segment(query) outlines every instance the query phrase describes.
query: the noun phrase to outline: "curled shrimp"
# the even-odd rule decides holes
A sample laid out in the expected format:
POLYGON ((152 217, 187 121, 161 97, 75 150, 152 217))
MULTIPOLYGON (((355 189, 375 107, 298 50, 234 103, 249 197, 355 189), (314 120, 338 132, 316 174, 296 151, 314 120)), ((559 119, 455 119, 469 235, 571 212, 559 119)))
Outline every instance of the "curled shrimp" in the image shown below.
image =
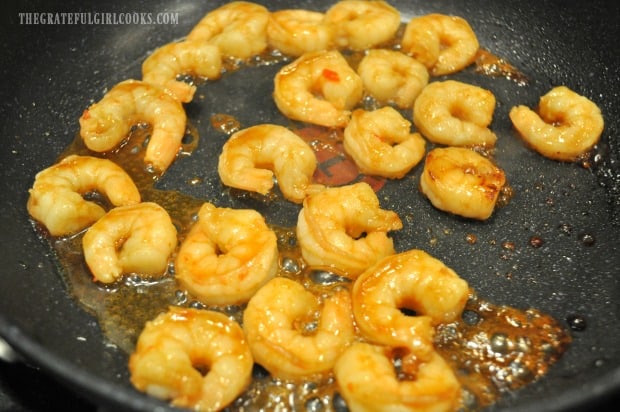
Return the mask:
POLYGON ((361 100, 363 91, 362 81, 358 75, 349 65, 344 57, 336 50, 306 53, 293 62, 281 69, 276 75, 274 81, 274 100, 279 110, 286 116, 292 119, 314 124, 330 127, 343 127, 348 123, 351 109, 361 100))
POLYGON ((370 186, 364 182, 338 187, 329 187, 320 192, 307 196, 298 217, 296 232, 302 256, 309 265, 336 267, 350 278, 354 278, 380 259, 394 253, 393 240, 386 235, 388 231, 402 229, 402 222, 395 212, 381 209, 378 198, 370 186))
POLYGON ((496 102, 494 94, 488 90, 473 85, 452 80, 438 82, 432 82, 424 88, 414 103, 413 116, 414 123, 420 132, 429 140, 435 143, 453 146, 472 146, 477 145, 491 147, 495 144, 497 137, 488 127, 492 121, 496 102))
POLYGON ((113 206, 121 206, 139 203, 141 199, 140 193, 130 176, 119 166, 110 160, 87 156, 70 155, 59 162, 37 174, 33 185, 29 192, 29 198, 27 204, 27 210, 34 219, 42 223, 52 236, 62 236, 74 234, 89 226, 103 216, 106 212, 104 208, 93 201, 86 200, 83 196, 93 192, 97 192, 105 196, 113 206))
POLYGON ((420 188, 422 192, 436 208, 454 214, 473 219, 484 220, 489 218, 493 212, 500 192, 506 181, 505 173, 488 159, 474 151, 466 148, 449 147, 449 148, 435 148, 427 154, 423 171, 420 180, 420 188))
POLYGON ((175 261, 176 277, 179 283, 202 302, 208 304, 236 304, 246 302, 259 288, 276 275, 278 267, 278 252, 276 235, 266 224, 262 216, 256 211, 249 209, 240 209, 218 208, 208 202, 199 209, 198 220, 182 242, 175 261))
POLYGON ((350 121, 344 131, 343 144, 346 153, 351 156, 361 172, 370 175, 376 175, 391 178, 401 178, 423 159, 425 152, 425 141, 419 133, 410 133, 411 123, 404 118, 399 112, 389 105, 380 109, 370 112, 359 109, 354 111, 350 121))
POLYGON ((411 19, 407 25, 401 41, 402 51, 410 55, 425 65, 432 75, 436 76, 454 73, 473 63, 479 48, 479 43, 475 33, 467 21, 461 17, 438 14, 430 14, 411 19))
POLYGON ((279 50, 285 54, 292 56, 299 56, 305 53, 324 50, 328 49, 331 39, 331 35, 327 25, 323 24, 324 14, 319 12, 301 9, 286 9, 273 12, 270 15, 270 19, 267 28, 267 33, 268 43, 275 49, 279 50))
POLYGON ((146 324, 138 339, 136 347, 129 360, 130 380, 137 389, 162 400, 170 400, 174 406, 187 408, 198 411, 214 411, 223 409, 237 398, 250 384, 253 364, 253 360, 249 347, 239 324, 220 312, 197 309, 176 307, 172 306, 168 310, 146 324))
POLYGON ((251 298, 244 313, 243 327, 255 360, 277 378, 295 380, 305 378, 320 378, 328 374, 339 356, 355 337, 349 292, 343 289, 335 291, 329 296, 320 299, 297 282, 288 278, 276 277, 264 286, 251 298))
POLYGON ((119 146, 129 133, 132 126, 141 122, 145 122, 151 124, 153 128, 144 157, 145 163, 150 164, 159 171, 165 171, 175 158, 179 152, 186 127, 186 115, 181 103, 169 95, 159 87, 142 81, 128 80, 118 84, 108 91, 100 101, 90 106, 82 115, 79 120, 80 126, 80 134, 86 146, 96 152, 104 152, 112 150, 119 146))
POLYGON ((89 228, 84 235, 82 242, 85 261, 95 280, 104 283, 112 283, 124 274, 133 273, 148 276, 160 276, 166 272, 171 255, 177 245, 177 231, 165 209, 155 203, 149 202, 144 202, 133 205, 117 207, 109 211, 89 228))
POLYGON ((517 106, 512 108, 509 114, 512 123, 526 142, 539 153, 549 158, 562 161, 573 161, 590 150, 599 140, 604 127, 604 121, 599 108, 595 103, 564 86, 560 86, 552 89, 539 100, 538 114, 525 106, 517 106))
POLYGON ((307 193, 316 191, 323 186, 312 183, 312 178, 317 165, 316 157, 311 147, 299 136, 285 127, 272 124, 262 124, 244 129, 233 134, 223 147, 218 164, 218 173, 223 183, 228 186, 260 193, 267 194, 274 185, 274 173, 283 196, 296 203, 301 203, 305 197, 307 193))

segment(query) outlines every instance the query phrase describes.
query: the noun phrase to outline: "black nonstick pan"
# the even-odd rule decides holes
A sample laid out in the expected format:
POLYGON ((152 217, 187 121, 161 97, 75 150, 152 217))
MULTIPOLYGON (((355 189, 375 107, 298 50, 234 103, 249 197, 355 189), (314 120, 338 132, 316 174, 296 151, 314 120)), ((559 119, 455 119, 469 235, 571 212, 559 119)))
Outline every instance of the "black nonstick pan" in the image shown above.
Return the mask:
MULTIPOLYGON (((403 22, 417 15, 435 12, 458 15, 470 21, 484 49, 510 62, 527 81, 478 74, 471 68, 450 77, 493 90, 498 101, 492 126, 499 138, 494 158, 503 167, 514 193, 509 202, 484 223, 465 220, 435 210, 418 192, 419 166, 401 182, 386 182, 378 193, 384 207, 410 217, 393 237, 398 251, 414 247, 425 249, 454 269, 487 301, 523 309, 533 307, 556 318, 573 338, 568 350, 543 378, 521 390, 508 394, 487 409, 497 411, 545 411, 592 410, 620 392, 620 243, 619 55, 617 46, 620 6, 613 2, 445 0, 430 1, 396 0, 389 2, 401 11, 403 22), (539 97, 556 85, 565 85, 599 104, 606 122, 602 138, 587 160, 564 164, 543 158, 526 147, 510 124, 507 113, 515 103, 536 107, 539 97)), ((154 48, 185 36, 204 14, 223 2, 158 1, 133 3, 108 0, 90 3, 70 0, 61 2, 10 2, 5 5, 0 29, 1 65, 0 114, 2 139, 0 193, 0 335, 28 363, 51 375, 102 408, 134 410, 165 410, 167 405, 132 389, 127 368, 128 354, 106 336, 97 317, 78 302, 49 243, 38 234, 26 211, 27 194, 36 173, 54 163, 79 132, 78 119, 85 109, 119 81, 140 77, 140 64, 154 48), (152 16, 164 12, 177 17, 167 24, 147 24, 138 17, 126 24, 55 23, 42 12, 152 16), (36 24, 32 12, 42 17, 36 24)), ((293 227, 299 207, 284 201, 265 204, 251 197, 232 194, 223 187, 216 172, 217 156, 227 136, 215 129, 210 117, 216 113, 232 115, 243 127, 266 122, 289 125, 271 100, 272 79, 279 66, 257 64, 199 87, 201 99, 186 105, 187 114, 199 137, 192 155, 180 157, 156 184, 156 189, 180 191, 185 195, 226 206, 259 208, 269 223, 293 227)), ((330 1, 262 1, 269 9, 304 8, 325 11, 330 1)))

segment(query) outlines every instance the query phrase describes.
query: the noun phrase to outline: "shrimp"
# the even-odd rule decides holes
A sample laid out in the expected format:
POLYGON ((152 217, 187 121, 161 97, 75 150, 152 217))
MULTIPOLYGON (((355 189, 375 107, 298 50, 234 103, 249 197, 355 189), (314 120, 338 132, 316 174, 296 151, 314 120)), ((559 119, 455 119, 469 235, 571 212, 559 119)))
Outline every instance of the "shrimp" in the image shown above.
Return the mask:
POLYGON ((264 367, 276 378, 292 380, 305 379, 319 379, 326 376, 332 369, 338 357, 355 338, 349 291, 343 289, 337 290, 327 297, 320 299, 296 281, 282 277, 276 277, 263 287, 251 298, 244 313, 243 328, 255 360, 264 367))
POLYGON ((246 59, 259 54, 267 48, 267 27, 269 19, 269 11, 263 6, 255 3, 244 1, 232 1, 206 14, 187 36, 187 40, 194 41, 205 41, 218 47, 223 56, 246 59))
POLYGON ((124 274, 133 273, 148 276, 160 276, 167 271, 169 259, 177 244, 177 231, 165 209, 155 203, 149 202, 144 202, 134 205, 117 207, 109 211, 89 228, 83 236, 82 243, 85 261, 95 280, 104 283, 112 283, 124 274))
POLYGON ((473 219, 486 220, 492 215, 500 192, 506 181, 505 173, 488 159, 472 150, 464 148, 451 147, 449 148, 436 148, 428 153, 420 180, 420 188, 422 192, 436 208, 454 214, 473 219))
POLYGON ((538 114, 525 106, 517 106, 512 108, 509 115, 514 126, 526 142, 539 153, 551 159, 563 161, 573 161, 589 151, 599 140, 604 128, 604 121, 599 108, 595 103, 564 86, 554 88, 541 97, 538 109, 538 114))
POLYGON ((479 48, 479 43, 476 35, 472 28, 466 20, 460 17, 440 14, 430 14, 411 19, 407 25, 401 41, 401 50, 405 53, 410 55, 425 65, 433 77, 457 72, 474 62, 479 48))
POLYGON ((86 146, 96 152, 105 152, 117 148, 127 136, 132 126, 140 122, 146 122, 152 125, 153 129, 144 156, 144 162, 151 165, 159 171, 165 171, 176 157, 181 147, 181 142, 185 132, 187 119, 182 104, 169 95, 159 87, 145 82, 133 80, 127 80, 118 84, 108 91, 102 99, 85 110, 79 120, 80 126, 80 134, 86 146))
POLYGON ((110 160, 87 156, 70 155, 54 165, 38 173, 30 190, 27 205, 27 210, 32 217, 44 225, 52 236, 64 236, 74 234, 89 226, 103 216, 106 212, 104 208, 93 201, 86 200, 83 196, 93 192, 98 192, 106 197, 113 206, 122 206, 135 204, 140 202, 141 196, 131 177, 119 166, 110 160))
POLYGON ((278 257, 277 238, 274 232, 268 228, 262 216, 256 211, 249 209, 240 209, 218 208, 209 203, 204 203, 198 212, 198 220, 182 242, 175 261, 176 277, 180 284, 205 304, 234 304, 245 303, 259 288, 276 275, 278 268, 278 257))
POLYGON ((394 37, 400 25, 401 20, 399 11, 384 1, 341 0, 329 8, 325 14, 325 22, 331 30, 333 43, 336 48, 360 51, 385 43, 394 37))
POLYGON ((309 265, 323 265, 337 268, 350 278, 354 278, 380 259, 394 253, 393 240, 386 235, 388 231, 402 229, 402 222, 395 212, 381 209, 378 198, 372 188, 364 182, 338 187, 329 187, 320 192, 307 196, 298 217, 296 232, 302 256, 309 265))
POLYGON ((218 169, 219 176, 225 185, 241 189, 267 194, 274 185, 273 176, 275 175, 280 189, 285 198, 296 203, 301 203, 307 194, 319 190, 323 186, 312 183, 312 178, 317 165, 316 157, 311 147, 299 136, 285 127, 273 124, 262 124, 244 129, 233 134, 224 145, 219 158, 218 169))
POLYGON ((292 56, 299 56, 305 53, 319 51, 328 49, 331 41, 331 34, 327 26, 323 23, 324 17, 324 13, 301 9, 286 9, 273 12, 270 15, 270 19, 267 28, 267 34, 268 42, 273 48, 278 50, 285 54, 292 56))
POLYGON ((221 74, 222 61, 219 48, 214 45, 196 41, 181 41, 167 44, 155 50, 142 64, 143 81, 160 86, 173 97, 180 102, 191 102, 196 90, 196 86, 177 79, 178 75, 190 75, 210 79, 218 79, 221 74))
POLYGON ((168 311, 147 322, 138 339, 136 347, 129 360, 130 380, 136 389, 163 400, 170 400, 174 406, 187 408, 198 411, 210 411, 221 410, 234 401, 250 384, 253 365, 253 358, 240 325, 220 312, 171 306, 168 311))
POLYGON ((417 97, 428 82, 429 78, 428 71, 424 65, 411 57, 397 51, 382 49, 374 49, 367 52, 358 65, 357 71, 362 80, 364 88, 374 99, 383 104, 394 104, 400 108, 410 108, 417 97))
POLYGON ((425 141, 419 133, 410 133, 411 124, 396 110, 389 105, 380 109, 370 112, 359 109, 354 111, 351 119, 344 131, 343 144, 346 153, 350 155, 362 173, 381 176, 394 179, 401 178, 423 159, 425 152, 425 141))
POLYGON ((283 67, 276 75, 274 81, 274 100, 279 110, 286 116, 292 119, 328 127, 345 127, 349 120, 350 111, 362 98, 363 88, 361 79, 337 50, 306 53, 293 62, 283 67))
POLYGON ((485 89, 472 85, 452 80, 438 82, 432 82, 424 88, 414 103, 413 114, 414 123, 420 132, 429 140, 435 143, 453 146, 472 146, 477 145, 491 147, 495 144, 497 137, 488 127, 492 122, 496 101, 493 93, 485 89))

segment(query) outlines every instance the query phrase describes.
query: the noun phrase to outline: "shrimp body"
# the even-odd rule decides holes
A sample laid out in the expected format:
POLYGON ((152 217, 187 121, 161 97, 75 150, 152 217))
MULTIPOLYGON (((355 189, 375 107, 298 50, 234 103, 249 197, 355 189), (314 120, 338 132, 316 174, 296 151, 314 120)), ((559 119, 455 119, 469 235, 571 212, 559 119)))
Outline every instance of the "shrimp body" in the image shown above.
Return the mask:
POLYGON ((352 158, 362 173, 390 178, 401 178, 423 159, 425 152, 425 141, 419 133, 410 133, 411 124, 396 110, 389 105, 380 109, 370 112, 359 109, 354 111, 350 121, 344 131, 343 145, 345 150, 352 158))
POLYGON ((168 94, 160 87, 142 81, 128 80, 118 84, 108 91, 102 99, 85 110, 79 120, 80 124, 80 134, 86 146, 96 152, 105 152, 115 149, 128 135, 132 126, 142 121, 151 124, 153 129, 144 156, 145 163, 150 164, 159 171, 165 171, 175 158, 179 151, 186 127, 186 115, 181 103, 168 94))
POLYGON ((124 274, 131 273, 148 276, 159 276, 165 273, 168 267, 169 259, 177 244, 177 231, 165 209, 155 203, 144 202, 134 205, 117 207, 109 211, 89 228, 84 235, 82 243, 85 260, 95 280, 104 283, 112 283, 124 274))
POLYGON ((107 197, 113 206, 121 206, 139 203, 141 199, 140 193, 130 176, 119 166, 110 160, 87 156, 70 155, 54 165, 38 173, 29 194, 27 209, 32 217, 43 224, 52 236, 62 236, 74 234, 91 225, 105 214, 105 209, 93 201, 85 200, 83 195, 93 192, 98 192, 107 197))
POLYGON ((472 146, 477 145, 490 147, 495 144, 497 137, 488 127, 492 121, 496 102, 495 97, 492 92, 476 86, 452 80, 438 82, 432 82, 424 88, 414 103, 413 116, 414 123, 420 132, 429 140, 435 143, 453 146, 472 146))
POLYGON ((255 360, 271 373, 273 377, 293 380, 324 377, 331 371, 338 357, 355 338, 349 291, 344 290, 334 291, 332 295, 320 299, 296 281, 282 277, 276 277, 264 286, 251 298, 244 313, 243 327, 255 360))
POLYGON ((562 161, 573 161, 591 149, 599 140, 604 127, 604 121, 599 108, 595 103, 564 86, 554 88, 541 97, 537 113, 524 106, 517 106, 512 108, 509 114, 513 124, 525 141, 536 151, 549 158, 562 161))
POLYGON ((249 209, 240 209, 218 208, 208 202, 199 209, 198 220, 182 242, 175 261, 176 277, 179 283, 202 302, 208 304, 236 304, 246 302, 259 288, 276 275, 278 260, 277 238, 274 232, 268 228, 262 216, 256 211, 249 209))
POLYGON ((277 11, 271 13, 267 31, 268 43, 275 49, 279 50, 285 54, 292 56, 299 56, 305 53, 319 51, 328 49, 331 39, 331 34, 327 25, 323 23, 324 17, 324 13, 301 9, 286 9, 277 11))
POLYGON ((139 390, 163 400, 170 400, 173 405, 198 411, 209 411, 222 410, 246 389, 251 380, 253 360, 249 347, 239 324, 219 312, 173 306, 146 324, 138 339, 135 351, 130 355, 129 364, 131 382, 139 390), (206 370, 206 375, 200 372, 206 370))

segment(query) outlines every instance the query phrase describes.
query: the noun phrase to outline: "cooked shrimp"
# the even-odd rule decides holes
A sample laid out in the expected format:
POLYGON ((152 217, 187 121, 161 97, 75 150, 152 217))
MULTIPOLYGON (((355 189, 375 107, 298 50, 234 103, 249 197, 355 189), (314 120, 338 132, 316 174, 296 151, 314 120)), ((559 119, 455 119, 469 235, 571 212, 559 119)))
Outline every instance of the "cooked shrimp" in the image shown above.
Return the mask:
POLYGON ((147 276, 159 276, 164 274, 168 268, 169 259, 177 244, 177 231, 165 209, 155 203, 146 202, 133 205, 117 207, 109 211, 89 228, 84 235, 82 242, 85 261, 97 282, 112 283, 124 274, 131 273, 147 276))
POLYGON ((467 21, 461 17, 438 14, 430 14, 411 19, 407 25, 401 41, 402 51, 410 55, 425 65, 432 75, 436 76, 454 73, 466 67, 474 62, 479 48, 479 43, 475 33, 467 21))
POLYGON ((170 400, 174 406, 187 408, 197 411, 214 411, 223 409, 237 398, 249 386, 254 361, 240 325, 220 312, 173 306, 146 324, 138 339, 135 351, 130 355, 129 364, 132 384, 139 390, 163 400, 170 400))
POLYGON ((245 303, 259 288, 276 275, 278 267, 278 252, 276 235, 266 224, 262 216, 256 211, 249 209, 218 208, 206 202, 199 211, 198 220, 182 242, 175 261, 176 278, 182 286, 204 303, 209 304, 234 304, 245 303))
POLYGON ((255 3, 243 1, 232 1, 206 14, 187 36, 188 41, 206 41, 211 44, 218 46, 223 56, 245 59, 260 54, 267 46, 267 26, 269 19, 269 12, 265 7, 255 3))
POLYGON ((323 24, 324 14, 319 12, 301 9, 286 9, 273 12, 270 15, 270 19, 267 28, 267 33, 268 43, 275 49, 279 50, 283 53, 292 56, 299 56, 305 53, 324 50, 328 49, 331 39, 331 35, 327 25, 323 24))
POLYGON ((165 171, 175 158, 181 147, 181 143, 186 127, 186 115, 181 103, 176 100, 159 87, 145 82, 133 80, 127 80, 118 84, 108 91, 102 99, 85 110, 79 120, 80 124, 80 135, 89 149, 98 152, 104 152, 112 150, 119 146, 127 136, 132 126, 140 122, 145 122, 151 124, 153 128, 144 157, 145 163, 150 164, 159 171, 165 171))
POLYGON ((274 100, 279 110, 286 116, 292 119, 329 127, 344 127, 349 121, 350 111, 362 98, 363 87, 361 79, 337 50, 306 53, 290 64, 282 68, 276 75, 274 81, 274 100))
POLYGON ((255 360, 271 373, 273 377, 290 380, 320 378, 330 372, 339 356, 355 337, 349 292, 343 289, 321 299, 307 290, 299 283, 288 278, 276 277, 263 287, 251 298, 244 313, 243 327, 255 360))
POLYGON ((344 131, 343 144, 346 153, 350 155, 362 173, 390 178, 401 178, 423 159, 425 152, 425 141, 419 133, 410 133, 411 123, 404 118, 400 113, 389 105, 380 109, 370 112, 359 109, 354 111, 350 121, 344 131))
POLYGON ((604 127, 604 121, 599 108, 595 103, 564 86, 554 88, 541 97, 538 109, 538 114, 525 106, 517 106, 512 108, 509 115, 515 127, 527 143, 540 154, 549 158, 562 161, 573 161, 590 150, 599 140, 604 127))
POLYGON ((346 0, 341 0, 329 8, 325 14, 325 23, 329 26, 332 33, 332 41, 337 48, 355 50, 363 50, 377 46, 388 41, 394 37, 400 25, 401 20, 399 11, 384 1, 346 0))
POLYGON ((225 185, 241 189, 267 194, 274 185, 274 173, 283 196, 296 203, 301 203, 307 194, 319 190, 323 186, 312 183, 312 178, 317 165, 316 157, 311 147, 299 136, 285 127, 272 124, 262 124, 244 129, 233 134, 224 145, 219 159, 218 168, 219 175, 225 185))
POLYGON ((336 267, 350 278, 354 278, 380 259, 395 252, 392 239, 387 236, 387 231, 402 229, 402 222, 395 212, 381 209, 377 195, 367 183, 362 182, 339 187, 330 187, 307 197, 299 214, 297 225, 297 238, 303 258, 310 265, 320 265, 336 267))
POLYGON ((70 155, 54 165, 38 173, 29 194, 27 209, 32 217, 43 224, 52 236, 62 236, 74 234, 91 225, 105 214, 105 209, 93 201, 86 200, 83 196, 93 192, 97 192, 107 197, 113 206, 121 206, 139 203, 141 199, 140 193, 130 176, 119 166, 110 160, 87 156, 70 155))
POLYGON ((394 104, 400 108, 407 108, 412 107, 415 100, 422 90, 428 83, 429 75, 425 66, 411 57, 397 51, 384 49, 374 49, 368 51, 359 63, 357 71, 362 80, 364 88, 374 99, 383 104, 394 104))
POLYGON ((427 154, 423 171, 420 180, 420 188, 422 192, 436 208, 454 214, 473 219, 484 220, 489 218, 493 212, 500 192, 506 181, 505 173, 488 159, 472 150, 464 148, 435 148, 427 154))
POLYGON ((477 145, 490 147, 495 144, 497 137, 488 127, 492 121, 496 102, 495 97, 492 92, 476 86, 452 80, 438 82, 432 82, 424 88, 414 103, 413 116, 414 123, 420 132, 429 140, 435 143, 454 146, 472 146, 477 145))

